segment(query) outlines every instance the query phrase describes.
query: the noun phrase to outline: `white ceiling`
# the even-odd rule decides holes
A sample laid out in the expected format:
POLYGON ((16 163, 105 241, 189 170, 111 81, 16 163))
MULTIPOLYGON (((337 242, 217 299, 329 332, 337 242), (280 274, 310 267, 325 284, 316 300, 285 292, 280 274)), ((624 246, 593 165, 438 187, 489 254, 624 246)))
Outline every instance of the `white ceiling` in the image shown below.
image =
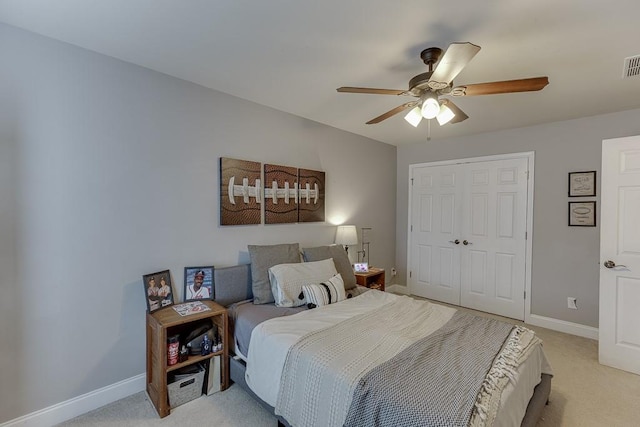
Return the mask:
POLYGON ((431 133, 433 139, 519 127, 630 109, 640 108, 640 77, 622 80, 623 58, 640 54, 640 3, 636 0, 591 1, 577 0, 496 0, 492 1, 388 0, 91 0, 0 0, 0 21, 155 70, 270 107, 393 145, 426 142, 427 121, 413 129, 400 114, 372 126, 365 122, 413 98, 392 96, 336 93, 336 87, 349 86, 406 89, 410 78, 427 70, 418 53, 430 46, 445 48, 452 42, 469 41, 483 48, 454 81, 454 85, 541 76, 549 76, 550 85, 538 92, 456 98, 455 103, 471 117, 466 121, 441 127, 432 120, 431 133))

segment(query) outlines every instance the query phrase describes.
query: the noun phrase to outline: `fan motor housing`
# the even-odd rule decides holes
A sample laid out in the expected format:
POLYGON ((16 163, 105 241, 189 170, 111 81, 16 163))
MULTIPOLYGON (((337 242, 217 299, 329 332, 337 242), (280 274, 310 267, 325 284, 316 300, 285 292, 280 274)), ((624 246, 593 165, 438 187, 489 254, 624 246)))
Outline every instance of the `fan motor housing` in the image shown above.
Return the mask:
POLYGON ((442 85, 429 85, 429 80, 433 73, 433 65, 438 62, 443 52, 441 48, 434 47, 426 48, 420 53, 420 57, 429 68, 429 71, 415 76, 409 81, 409 91, 415 96, 419 97, 426 92, 431 91, 441 95, 447 88, 442 85))
POLYGON ((420 97, 426 92, 431 91, 438 95, 447 94, 452 91, 451 90, 453 82, 448 85, 444 86, 446 84, 433 84, 434 82, 430 85, 429 80, 433 72, 429 71, 415 76, 409 81, 409 91, 413 96, 420 97))
POLYGON ((433 73, 432 71, 427 71, 429 72, 422 73, 413 77, 409 82, 409 91, 415 96, 421 96, 425 91, 429 89, 428 83, 430 78, 433 73))

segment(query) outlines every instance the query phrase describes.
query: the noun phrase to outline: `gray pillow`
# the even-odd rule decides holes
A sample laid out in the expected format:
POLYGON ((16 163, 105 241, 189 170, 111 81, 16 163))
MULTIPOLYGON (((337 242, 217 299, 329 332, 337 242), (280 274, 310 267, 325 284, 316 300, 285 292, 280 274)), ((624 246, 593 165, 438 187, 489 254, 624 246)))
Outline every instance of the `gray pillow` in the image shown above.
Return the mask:
POLYGON ((291 263, 300 263, 299 243, 293 243, 291 244, 263 245, 248 245, 248 249, 251 263, 252 289, 254 300, 254 304, 265 304, 274 302, 274 297, 271 290, 268 271, 270 267, 280 264, 291 263))
POLYGON ((352 266, 347 254, 347 253, 342 245, 330 245, 328 246, 323 246, 303 249, 303 257, 305 261, 318 261, 330 258, 333 258, 337 272, 340 273, 344 282, 344 286, 347 291, 356 287, 356 280, 352 266))

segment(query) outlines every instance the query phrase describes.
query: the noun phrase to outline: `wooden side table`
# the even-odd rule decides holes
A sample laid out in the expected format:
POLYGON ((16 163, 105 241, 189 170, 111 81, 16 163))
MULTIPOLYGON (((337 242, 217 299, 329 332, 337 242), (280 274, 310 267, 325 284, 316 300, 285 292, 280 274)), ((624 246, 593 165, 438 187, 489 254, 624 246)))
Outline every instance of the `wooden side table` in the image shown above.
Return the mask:
POLYGON ((183 367, 210 359, 215 356, 221 356, 221 369, 220 378, 222 391, 229 387, 228 346, 227 338, 228 324, 228 318, 227 309, 213 301, 207 300, 200 300, 210 308, 209 310, 181 317, 172 307, 166 307, 147 315, 147 385, 146 389, 150 399, 161 418, 169 415, 171 409, 168 400, 167 377, 168 373, 183 367), (167 366, 167 338, 172 335, 187 332, 190 328, 190 324, 203 319, 211 319, 223 341, 223 349, 205 356, 197 355, 190 355, 187 361, 181 362, 171 366, 167 366))
POLYGON ((355 273, 356 281, 358 285, 367 287, 373 289, 377 289, 385 292, 385 270, 381 268, 370 267, 368 272, 364 273, 355 273))

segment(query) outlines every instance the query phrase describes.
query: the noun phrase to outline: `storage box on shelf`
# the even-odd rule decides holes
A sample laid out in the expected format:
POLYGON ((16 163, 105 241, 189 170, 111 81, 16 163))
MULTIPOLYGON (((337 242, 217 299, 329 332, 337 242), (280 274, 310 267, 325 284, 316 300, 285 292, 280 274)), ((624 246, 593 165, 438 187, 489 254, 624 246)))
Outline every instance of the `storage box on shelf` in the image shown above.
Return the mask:
MULTIPOLYGON (((153 313, 148 313, 146 318, 147 354, 147 392, 160 417, 168 416, 171 408, 177 406, 169 401, 169 397, 167 380, 169 374, 179 369, 198 363, 208 366, 211 358, 215 356, 221 356, 220 373, 220 389, 225 390, 229 384, 227 331, 228 325, 227 310, 213 301, 201 300, 210 310, 181 317, 172 307, 166 307, 153 313), (222 340, 222 350, 205 355, 190 355, 187 360, 170 366, 167 363, 167 338, 176 335, 185 336, 193 326, 192 324, 204 319, 210 319, 218 330, 218 334, 222 340)), ((202 387, 202 381, 200 381, 200 389, 194 392, 201 393, 202 387)), ((188 392, 193 392, 194 385, 188 392)), ((200 378, 205 377, 204 372, 200 378)))
POLYGON ((174 408, 190 401, 198 397, 202 394, 205 375, 205 366, 198 364, 193 366, 197 367, 197 369, 194 373, 187 375, 176 375, 175 381, 167 385, 169 404, 170 408, 174 408))

